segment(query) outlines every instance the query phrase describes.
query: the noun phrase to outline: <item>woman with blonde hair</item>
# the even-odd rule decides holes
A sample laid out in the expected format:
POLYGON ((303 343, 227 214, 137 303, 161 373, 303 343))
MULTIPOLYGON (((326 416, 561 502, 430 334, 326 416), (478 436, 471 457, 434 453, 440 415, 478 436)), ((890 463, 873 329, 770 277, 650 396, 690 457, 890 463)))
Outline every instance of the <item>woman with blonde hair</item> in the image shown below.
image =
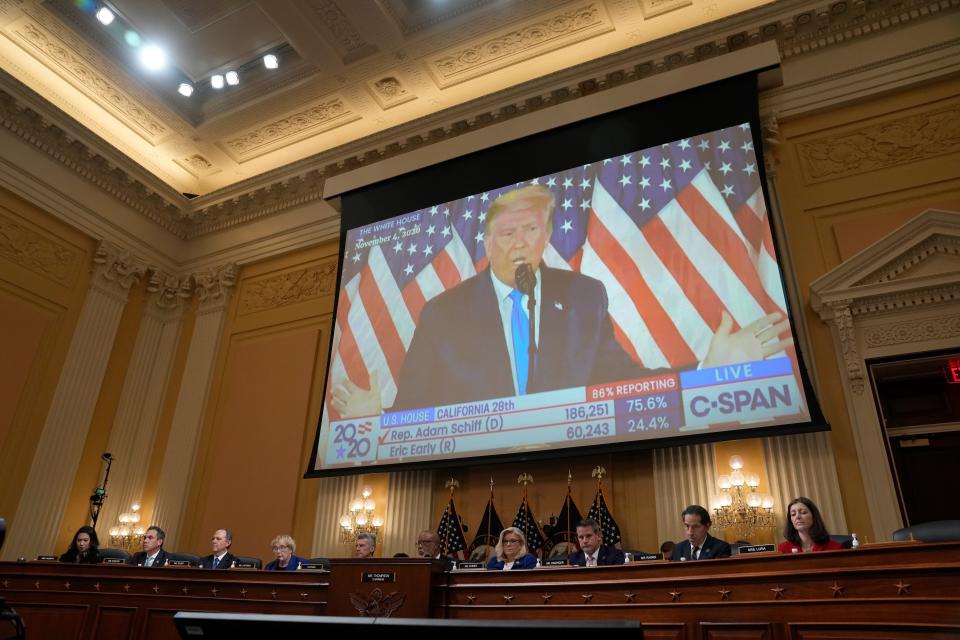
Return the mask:
POLYGON ((266 566, 264 570, 296 571, 298 567, 307 560, 294 555, 296 544, 293 538, 286 534, 276 536, 271 543, 271 548, 276 558, 266 566))
POLYGON ((494 554, 490 559, 486 568, 493 570, 531 569, 536 567, 537 559, 533 554, 529 553, 525 537, 521 530, 515 527, 508 527, 501 532, 494 554))

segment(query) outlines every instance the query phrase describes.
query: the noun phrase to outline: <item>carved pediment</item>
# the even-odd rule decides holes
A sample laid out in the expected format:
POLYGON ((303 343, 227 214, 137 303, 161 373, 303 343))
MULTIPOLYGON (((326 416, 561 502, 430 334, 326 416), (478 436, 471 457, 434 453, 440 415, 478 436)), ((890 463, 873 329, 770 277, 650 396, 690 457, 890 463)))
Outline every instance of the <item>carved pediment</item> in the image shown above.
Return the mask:
POLYGON ((811 305, 825 320, 834 316, 832 309, 840 305, 849 306, 854 314, 954 300, 960 297, 960 212, 929 209, 816 280, 811 286, 811 305))

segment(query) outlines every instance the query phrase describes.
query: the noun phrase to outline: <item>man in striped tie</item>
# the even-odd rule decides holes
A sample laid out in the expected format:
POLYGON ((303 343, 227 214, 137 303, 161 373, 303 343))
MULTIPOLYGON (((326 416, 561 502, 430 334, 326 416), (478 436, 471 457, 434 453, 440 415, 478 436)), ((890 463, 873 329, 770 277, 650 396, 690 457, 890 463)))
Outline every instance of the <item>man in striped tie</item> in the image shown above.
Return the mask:
MULTIPOLYGON (((400 371, 393 411, 461 403, 618 381, 651 373, 627 354, 616 338, 609 314, 607 292, 602 282, 578 272, 548 267, 543 263, 544 252, 551 237, 554 196, 547 187, 533 183, 499 195, 487 211, 482 239, 490 266, 430 300, 424 307, 400 371), (526 287, 517 284, 517 276, 520 265, 528 265, 534 280, 526 287), (530 350, 531 326, 535 345, 530 350)), ((793 343, 791 339, 761 343, 789 329, 788 323, 777 314, 770 314, 734 333, 728 315, 713 336, 703 367, 760 359, 793 343)), ((342 418, 379 414, 382 409, 379 384, 374 371, 368 391, 347 380, 333 384, 332 405, 342 418)))

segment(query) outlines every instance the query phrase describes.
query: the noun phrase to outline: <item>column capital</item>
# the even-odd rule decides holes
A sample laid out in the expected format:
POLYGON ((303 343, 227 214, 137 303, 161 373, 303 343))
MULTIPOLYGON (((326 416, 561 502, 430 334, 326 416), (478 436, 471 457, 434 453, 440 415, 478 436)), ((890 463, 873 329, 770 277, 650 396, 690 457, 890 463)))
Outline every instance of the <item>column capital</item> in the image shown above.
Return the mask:
POLYGON ((180 315, 191 299, 193 294, 193 282, 189 276, 179 276, 155 269, 151 269, 147 285, 147 304, 145 308, 145 313, 162 319, 180 315))
POLYGON ((99 243, 93 256, 93 277, 90 284, 91 288, 96 288, 104 293, 126 301, 130 288, 137 283, 147 270, 146 262, 120 246, 104 240, 99 243))
POLYGON ((236 265, 232 263, 206 271, 194 274, 193 278, 195 285, 195 290, 200 302, 200 314, 218 311, 222 311, 228 303, 236 282, 236 265))

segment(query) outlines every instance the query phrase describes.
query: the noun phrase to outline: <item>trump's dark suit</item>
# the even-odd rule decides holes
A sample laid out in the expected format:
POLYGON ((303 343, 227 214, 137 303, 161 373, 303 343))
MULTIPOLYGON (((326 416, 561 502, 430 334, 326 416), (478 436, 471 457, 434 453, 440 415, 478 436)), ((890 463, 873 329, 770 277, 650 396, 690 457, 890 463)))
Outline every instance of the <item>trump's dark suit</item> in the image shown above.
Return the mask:
MULTIPOLYGON (((623 551, 611 546, 602 546, 598 549, 597 558, 597 566, 616 565, 620 565, 625 563, 625 555, 623 551)), ((573 565, 586 566, 586 555, 583 550, 579 550, 568 557, 569 564, 573 565)))
MULTIPOLYGON (((401 370, 393 411, 468 402, 515 395, 511 362, 490 270, 486 269, 428 302, 423 310, 401 370)), ((643 375, 648 372, 627 355, 615 338, 608 312, 606 290, 600 281, 578 273, 554 269, 540 265, 541 288, 539 338, 534 373, 526 388, 529 393, 590 385, 643 375)))
MULTIPOLYGON (((699 554, 698 560, 730 557, 732 552, 730 544, 722 540, 713 537, 708 534, 705 539, 699 554)), ((677 561, 684 557, 687 560, 691 560, 691 545, 688 539, 676 544, 671 555, 670 560, 677 561)))

